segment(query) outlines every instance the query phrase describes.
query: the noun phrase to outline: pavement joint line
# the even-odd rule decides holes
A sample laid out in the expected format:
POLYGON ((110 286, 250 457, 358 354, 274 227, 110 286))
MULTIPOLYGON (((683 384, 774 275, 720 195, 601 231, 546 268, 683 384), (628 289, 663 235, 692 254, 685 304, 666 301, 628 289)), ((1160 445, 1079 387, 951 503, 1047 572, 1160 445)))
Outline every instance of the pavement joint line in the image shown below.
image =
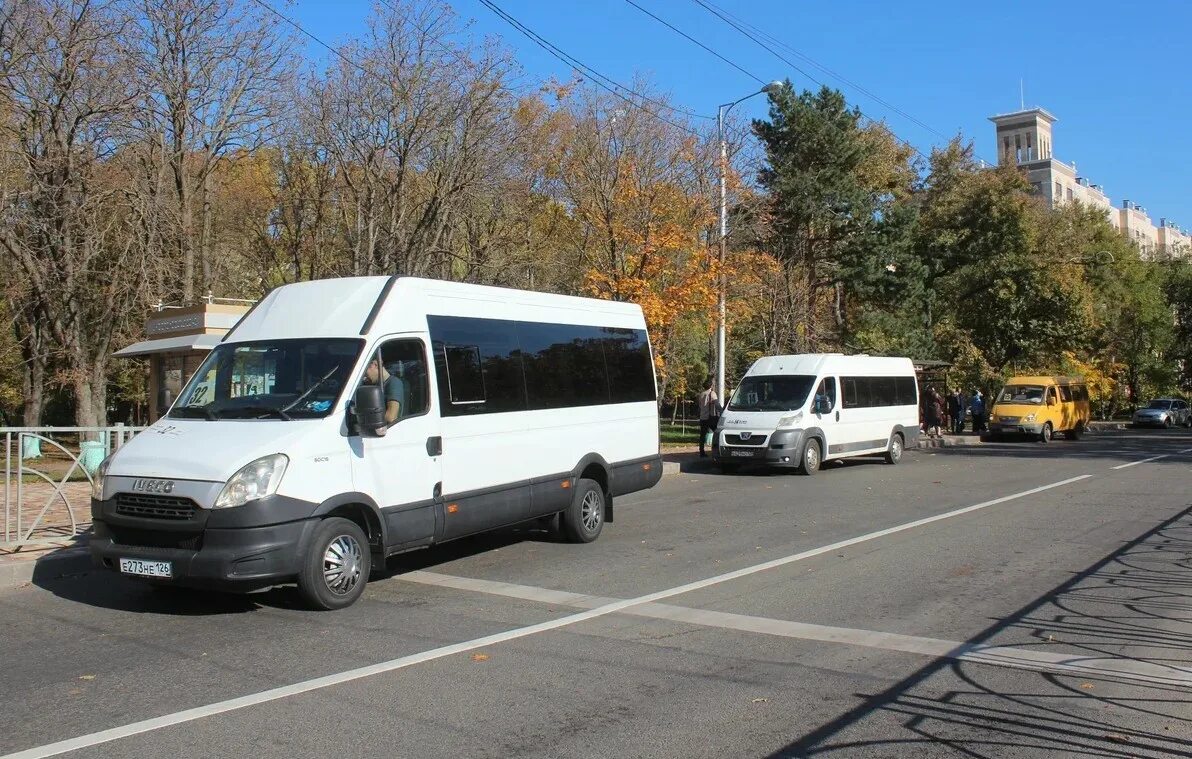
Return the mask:
POLYGON ((557 629, 705 588, 936 522, 981 510, 993 506, 1091 478, 1093 474, 1084 474, 957 509, 916 520, 729 572, 633 598, 605 603, 598 607, 544 622, 473 639, 390 660, 148 719, 5 755, 1 759, 31 759, 54 756, 152 731, 377 675, 557 629))
MULTIPOLYGON (((880 631, 830 626, 657 603, 646 603, 624 609, 622 613, 645 618, 795 639, 849 645, 995 666, 1181 687, 1192 689, 1192 669, 1127 657, 1095 656, 1060 653, 1011 646, 978 644, 880 631)), ((398 579, 429 586, 454 589, 495 596, 582 608, 593 608, 619 600, 538 587, 450 575, 420 570, 401 575, 398 579)))

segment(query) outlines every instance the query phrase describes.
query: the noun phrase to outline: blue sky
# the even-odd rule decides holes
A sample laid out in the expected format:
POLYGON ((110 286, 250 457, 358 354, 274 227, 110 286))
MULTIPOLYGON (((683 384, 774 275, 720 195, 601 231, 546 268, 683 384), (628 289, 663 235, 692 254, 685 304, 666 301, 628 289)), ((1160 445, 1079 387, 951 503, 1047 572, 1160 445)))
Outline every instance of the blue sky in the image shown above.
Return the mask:
MULTIPOLYGON (((773 35, 822 66, 865 88, 934 130, 929 131, 786 51, 782 53, 814 78, 837 87, 870 117, 886 120, 897 134, 923 150, 958 132, 975 141, 978 156, 995 159, 991 115, 1019 110, 1019 78, 1024 79, 1026 107, 1042 106, 1055 115, 1054 156, 1077 164, 1079 173, 1104 186, 1116 206, 1127 198, 1145 206, 1156 225, 1164 217, 1192 229, 1192 139, 1192 1, 1160 0, 1136 5, 1102 0, 982 3, 856 0, 711 0, 715 5, 773 35)), ((681 104, 699 113, 714 114, 717 106, 757 89, 754 81, 621 0, 494 0, 501 8, 573 56, 615 80, 626 82, 641 72, 681 104)), ((789 78, 800 88, 819 86, 690 0, 635 0, 639 4, 763 79, 789 78)), ((450 4, 478 36, 498 36, 510 47, 530 78, 568 77, 569 69, 498 18, 478 0, 451 0, 450 4)), ((329 43, 341 42, 361 30, 372 5, 366 0, 274 0, 280 10, 329 43)), ((765 115, 764 97, 740 105, 746 115, 765 115)), ((312 42, 308 47, 310 58, 324 59, 327 53, 312 42)))

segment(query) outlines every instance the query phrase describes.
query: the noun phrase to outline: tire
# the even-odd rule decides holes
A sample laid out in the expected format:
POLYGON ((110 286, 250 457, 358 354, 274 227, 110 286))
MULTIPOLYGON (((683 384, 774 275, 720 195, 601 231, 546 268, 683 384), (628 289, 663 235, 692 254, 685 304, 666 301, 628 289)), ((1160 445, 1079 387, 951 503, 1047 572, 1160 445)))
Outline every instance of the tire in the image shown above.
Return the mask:
POLYGON ((890 465, 897 465, 902 458, 904 446, 903 437, 901 433, 895 431, 891 436, 887 451, 884 455, 885 462, 890 465))
POLYGON ((820 467, 822 459, 822 453, 819 441, 815 439, 809 439, 805 444, 800 458, 800 462, 797 468, 798 473, 803 475, 810 476, 816 474, 820 467))
POLYGON ((1051 423, 1047 421, 1044 425, 1039 435, 1040 442, 1046 444, 1051 442, 1053 435, 1053 429, 1051 423))
POLYGON ((1084 432, 1084 427, 1083 423, 1078 423, 1076 427, 1066 432, 1067 440, 1076 441, 1080 440, 1084 432))
POLYGON ((331 517, 322 521, 315 530, 298 574, 298 587, 303 600, 314 610, 333 610, 345 608, 355 602, 362 594, 371 572, 371 555, 367 537, 359 525, 347 519, 331 517))
POLYGON ((578 479, 572 503, 560 516, 563 536, 571 543, 588 543, 594 541, 600 535, 604 523, 605 501, 605 494, 599 483, 589 479, 578 479))

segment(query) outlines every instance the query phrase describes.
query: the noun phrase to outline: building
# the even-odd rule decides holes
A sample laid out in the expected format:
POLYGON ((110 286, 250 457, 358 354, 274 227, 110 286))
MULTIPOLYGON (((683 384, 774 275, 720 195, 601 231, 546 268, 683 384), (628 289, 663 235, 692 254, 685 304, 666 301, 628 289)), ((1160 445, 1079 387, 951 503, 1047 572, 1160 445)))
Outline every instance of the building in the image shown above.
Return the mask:
POLYGON ((1043 108, 1033 108, 989 118, 995 124, 999 163, 1016 165, 1024 171, 1035 190, 1052 208, 1074 201, 1103 210, 1110 224, 1138 246, 1143 256, 1149 258, 1192 255, 1192 237, 1175 223, 1164 219, 1156 226, 1143 207, 1129 200, 1123 200, 1121 208, 1115 208, 1103 187, 1080 175, 1074 162, 1070 164, 1056 159, 1052 153, 1054 116, 1043 108))
POLYGON ((157 420, 174 400, 208 354, 249 309, 250 302, 207 297, 203 303, 184 307, 160 305, 147 319, 144 332, 147 339, 128 346, 114 353, 115 357, 148 359, 149 391, 148 403, 150 421, 157 420))

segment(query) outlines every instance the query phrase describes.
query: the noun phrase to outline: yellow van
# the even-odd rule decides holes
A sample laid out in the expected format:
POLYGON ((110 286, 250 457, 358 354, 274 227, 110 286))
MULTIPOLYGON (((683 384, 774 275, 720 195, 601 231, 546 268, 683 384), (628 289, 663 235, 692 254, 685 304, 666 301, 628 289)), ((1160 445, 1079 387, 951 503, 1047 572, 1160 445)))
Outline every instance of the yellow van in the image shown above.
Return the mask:
POLYGON ((989 431, 992 436, 1015 434, 1032 436, 1045 443, 1050 442, 1054 434, 1063 433, 1071 440, 1078 440, 1088 426, 1090 414, 1088 390, 1082 377, 1023 376, 1011 378, 997 397, 991 409, 989 431))

